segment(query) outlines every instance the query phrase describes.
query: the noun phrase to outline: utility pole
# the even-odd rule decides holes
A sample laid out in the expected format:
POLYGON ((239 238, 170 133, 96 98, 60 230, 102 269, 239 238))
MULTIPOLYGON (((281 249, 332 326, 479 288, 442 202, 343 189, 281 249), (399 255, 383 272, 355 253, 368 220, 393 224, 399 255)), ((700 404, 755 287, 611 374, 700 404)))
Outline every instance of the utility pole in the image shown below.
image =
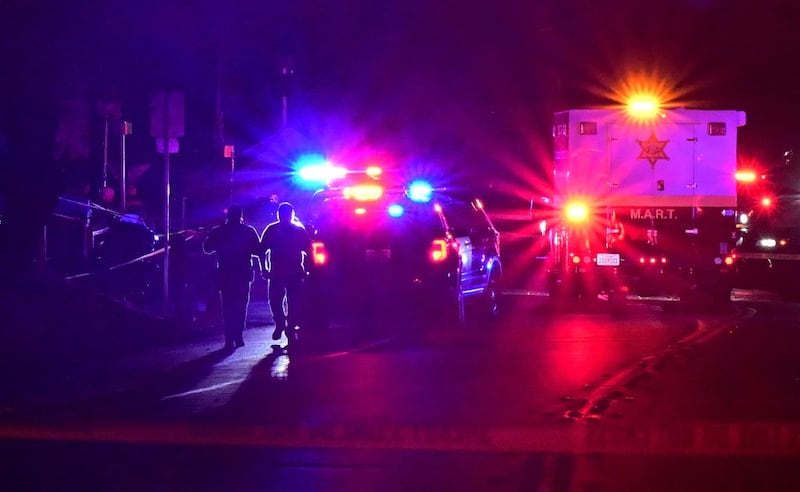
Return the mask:
POLYGON ((214 134, 214 139, 215 149, 219 149, 219 146, 224 145, 225 139, 225 130, 223 104, 223 43, 220 39, 218 50, 218 56, 215 73, 216 78, 215 97, 215 111, 214 134))
POLYGON ((100 188, 101 191, 108 186, 108 169, 109 163, 108 158, 110 125, 112 120, 117 121, 121 118, 121 106, 118 101, 111 97, 100 100, 97 104, 98 113, 102 115, 104 123, 103 134, 103 147, 102 180, 100 188))
POLYGON ((281 86, 281 124, 284 129, 288 127, 288 100, 291 83, 291 78, 294 73, 294 65, 291 57, 284 57, 280 60, 279 71, 281 86))
POLYGON ((164 230, 163 299, 165 308, 169 303, 169 280, 170 242, 170 153, 178 153, 179 145, 178 137, 184 136, 184 94, 179 92, 164 92, 157 93, 151 100, 151 136, 155 137, 157 150, 164 154, 164 210, 163 221, 164 230))
POLYGON ((126 214, 127 179, 126 178, 127 171, 126 170, 126 137, 132 134, 132 122, 123 121, 121 125, 121 130, 120 151, 121 155, 120 162, 120 211, 122 215, 126 214))
POLYGON ((104 116, 104 127, 103 150, 103 160, 102 177, 102 181, 101 190, 106 188, 108 185, 108 156, 109 134, 109 122, 110 116, 107 112, 104 116))
POLYGON ((224 157, 230 160, 230 188, 229 205, 233 204, 234 188, 235 164, 235 149, 234 145, 224 145, 224 157))

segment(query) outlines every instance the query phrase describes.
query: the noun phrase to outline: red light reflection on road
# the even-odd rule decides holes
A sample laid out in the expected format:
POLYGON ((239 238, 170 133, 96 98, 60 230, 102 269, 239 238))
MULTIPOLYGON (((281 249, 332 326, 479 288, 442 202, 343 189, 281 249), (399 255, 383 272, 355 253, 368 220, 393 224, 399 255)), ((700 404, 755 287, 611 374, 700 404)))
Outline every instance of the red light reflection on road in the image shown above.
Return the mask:
POLYGON ((619 357, 626 349, 614 335, 609 332, 609 328, 587 316, 561 317, 550 328, 552 334, 551 339, 554 349, 547 351, 544 355, 548 359, 545 366, 551 369, 553 376, 559 379, 559 384, 569 387, 576 387, 585 385, 608 368, 609 359, 619 357))

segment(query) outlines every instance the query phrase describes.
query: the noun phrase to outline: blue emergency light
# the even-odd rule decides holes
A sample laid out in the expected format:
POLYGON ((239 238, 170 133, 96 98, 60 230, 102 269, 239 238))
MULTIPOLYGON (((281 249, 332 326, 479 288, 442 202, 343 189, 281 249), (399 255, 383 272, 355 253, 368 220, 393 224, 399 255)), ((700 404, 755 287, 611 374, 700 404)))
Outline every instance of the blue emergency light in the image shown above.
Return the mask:
POLYGON ((407 194, 410 200, 417 202, 428 202, 432 199, 433 187, 427 182, 418 180, 411 183, 408 188, 407 194))
POLYGON ((321 155, 317 154, 307 154, 300 157, 295 164, 295 169, 300 180, 309 184, 326 185, 334 180, 343 178, 347 173, 346 169, 335 165, 321 155))
POLYGON ((399 204, 393 204, 388 207, 388 213, 391 217, 396 218, 398 218, 402 216, 404 212, 404 208, 399 204))

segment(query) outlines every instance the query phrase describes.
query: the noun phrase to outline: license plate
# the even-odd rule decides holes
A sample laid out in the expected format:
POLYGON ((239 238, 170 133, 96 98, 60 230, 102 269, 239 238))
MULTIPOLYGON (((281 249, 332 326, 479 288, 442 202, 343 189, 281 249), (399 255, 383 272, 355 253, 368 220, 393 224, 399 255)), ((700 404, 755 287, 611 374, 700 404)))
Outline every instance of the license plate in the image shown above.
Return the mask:
POLYGON ((596 265, 601 266, 620 266, 620 254, 602 253, 598 253, 596 257, 596 265))

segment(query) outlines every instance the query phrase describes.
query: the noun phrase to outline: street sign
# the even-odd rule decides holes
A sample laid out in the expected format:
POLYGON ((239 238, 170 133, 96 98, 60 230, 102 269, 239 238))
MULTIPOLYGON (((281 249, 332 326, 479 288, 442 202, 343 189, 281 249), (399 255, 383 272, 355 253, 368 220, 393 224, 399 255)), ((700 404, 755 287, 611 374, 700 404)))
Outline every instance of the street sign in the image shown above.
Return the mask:
POLYGON ((151 100, 150 127, 152 137, 161 138, 176 138, 184 136, 184 102, 185 98, 183 92, 167 92, 163 91, 154 95, 151 100))
POLYGON ((165 138, 156 138, 156 149, 157 153, 162 154, 166 153, 173 154, 178 153, 179 149, 179 140, 176 138, 169 138, 167 141, 167 145, 165 150, 165 138))

